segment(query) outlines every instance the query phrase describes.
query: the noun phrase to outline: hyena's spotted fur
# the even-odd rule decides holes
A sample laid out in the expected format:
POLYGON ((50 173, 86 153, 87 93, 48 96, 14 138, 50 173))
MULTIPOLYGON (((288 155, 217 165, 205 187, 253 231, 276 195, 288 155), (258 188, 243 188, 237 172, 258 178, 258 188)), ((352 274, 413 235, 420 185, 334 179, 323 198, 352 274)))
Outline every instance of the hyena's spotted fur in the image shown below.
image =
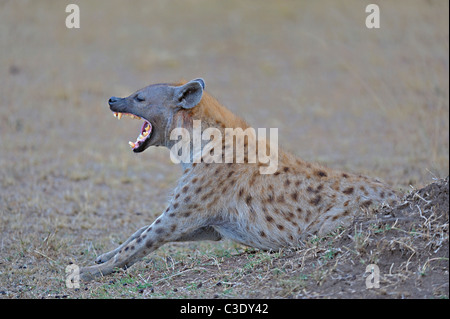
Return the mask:
MULTIPOLYGON (((274 250, 282 247, 297 246, 304 237, 310 234, 325 234, 340 225, 348 225, 361 208, 395 200, 395 193, 380 182, 363 176, 340 172, 312 163, 308 163, 278 149, 278 168, 274 174, 260 174, 261 162, 247 163, 247 152, 245 158, 246 163, 199 163, 183 164, 184 172, 165 211, 150 225, 141 228, 116 249, 97 258, 98 265, 80 269, 81 278, 88 280, 98 275, 105 275, 117 268, 127 268, 166 242, 204 240, 217 240, 228 238, 242 244, 266 250, 274 250)), ((162 84, 149 86, 124 99, 110 98, 111 111, 136 115, 151 123, 151 134, 141 142, 134 144, 134 152, 140 152, 151 145, 163 145, 170 148, 174 142, 169 139, 170 131, 176 127, 183 127, 192 132, 192 120, 202 120, 202 128, 216 127, 225 135, 225 128, 248 128, 248 123, 233 114, 205 92, 203 80, 199 79, 179 85, 162 84)), ((223 150, 230 146, 223 143, 223 150)))

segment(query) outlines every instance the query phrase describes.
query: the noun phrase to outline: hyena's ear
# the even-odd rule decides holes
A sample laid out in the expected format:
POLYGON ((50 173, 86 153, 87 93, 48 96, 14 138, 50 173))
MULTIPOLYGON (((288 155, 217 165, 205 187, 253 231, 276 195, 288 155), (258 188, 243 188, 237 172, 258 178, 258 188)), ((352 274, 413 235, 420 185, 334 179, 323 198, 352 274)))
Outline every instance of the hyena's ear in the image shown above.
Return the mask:
POLYGON ((203 94, 203 90, 205 86, 203 79, 195 79, 181 86, 175 87, 174 96, 174 101, 176 105, 186 109, 190 109, 194 107, 199 103, 201 99, 203 94))

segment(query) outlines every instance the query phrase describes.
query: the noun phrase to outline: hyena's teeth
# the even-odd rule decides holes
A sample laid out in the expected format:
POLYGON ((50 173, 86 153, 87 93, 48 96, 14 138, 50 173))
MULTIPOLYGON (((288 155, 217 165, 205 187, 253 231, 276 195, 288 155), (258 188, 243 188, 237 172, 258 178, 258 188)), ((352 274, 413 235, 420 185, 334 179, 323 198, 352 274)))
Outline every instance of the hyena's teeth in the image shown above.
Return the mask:
POLYGON ((118 112, 114 112, 113 114, 115 118, 116 117, 117 119, 118 113, 118 112))
POLYGON ((142 137, 147 137, 149 134, 148 130, 147 132, 146 130, 142 135, 144 136, 142 137))
POLYGON ((134 148, 136 144, 130 141, 129 140, 129 145, 133 148, 134 148))
POLYGON ((148 133, 150 129, 150 125, 148 125, 145 127, 145 131, 148 133))
POLYGON ((118 113, 117 117, 120 121, 121 117, 122 119, 123 113, 118 113))

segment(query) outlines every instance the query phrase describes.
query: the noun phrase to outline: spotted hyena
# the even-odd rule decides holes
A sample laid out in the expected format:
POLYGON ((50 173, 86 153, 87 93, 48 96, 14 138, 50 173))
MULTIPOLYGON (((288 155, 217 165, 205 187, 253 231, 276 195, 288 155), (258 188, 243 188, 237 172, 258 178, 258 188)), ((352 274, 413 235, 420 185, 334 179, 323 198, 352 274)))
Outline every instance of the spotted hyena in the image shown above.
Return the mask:
MULTIPOLYGON (((115 249, 98 257, 94 266, 82 268, 80 274, 82 279, 89 280, 95 276, 109 274, 116 268, 127 268, 165 243, 178 241, 217 240, 227 238, 244 245, 265 250, 275 250, 282 247, 297 246, 309 234, 325 234, 340 225, 348 225, 361 208, 394 200, 395 193, 379 181, 362 176, 330 169, 315 163, 310 163, 281 150, 276 150, 276 145, 260 139, 252 147, 276 155, 276 169, 269 173, 262 173, 260 168, 267 168, 271 163, 250 157, 250 141, 253 137, 249 134, 231 139, 244 144, 243 163, 226 161, 209 162, 196 155, 192 141, 189 150, 189 160, 182 163, 183 173, 164 212, 151 224, 138 230, 121 245, 115 249)), ((201 121, 201 131, 213 128, 222 135, 213 145, 224 160, 226 152, 231 149, 232 159, 237 160, 237 148, 225 139, 229 134, 228 129, 248 129, 249 125, 204 91, 205 83, 201 78, 186 83, 150 85, 125 98, 110 97, 109 104, 111 110, 118 119, 125 115, 144 120, 139 136, 135 142, 130 142, 133 151, 137 153, 143 151, 150 146, 166 146, 171 150, 178 141, 171 138, 171 133, 177 128, 193 134, 195 121, 201 121)))

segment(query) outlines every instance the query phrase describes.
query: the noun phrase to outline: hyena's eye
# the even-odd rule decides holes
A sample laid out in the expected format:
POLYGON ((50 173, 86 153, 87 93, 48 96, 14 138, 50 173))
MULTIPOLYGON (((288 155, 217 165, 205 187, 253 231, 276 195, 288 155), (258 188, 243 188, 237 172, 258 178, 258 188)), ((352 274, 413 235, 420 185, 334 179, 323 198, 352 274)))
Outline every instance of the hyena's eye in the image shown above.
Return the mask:
POLYGON ((142 96, 138 94, 137 95, 136 94, 134 98, 137 102, 141 102, 145 101, 145 98, 142 96))

